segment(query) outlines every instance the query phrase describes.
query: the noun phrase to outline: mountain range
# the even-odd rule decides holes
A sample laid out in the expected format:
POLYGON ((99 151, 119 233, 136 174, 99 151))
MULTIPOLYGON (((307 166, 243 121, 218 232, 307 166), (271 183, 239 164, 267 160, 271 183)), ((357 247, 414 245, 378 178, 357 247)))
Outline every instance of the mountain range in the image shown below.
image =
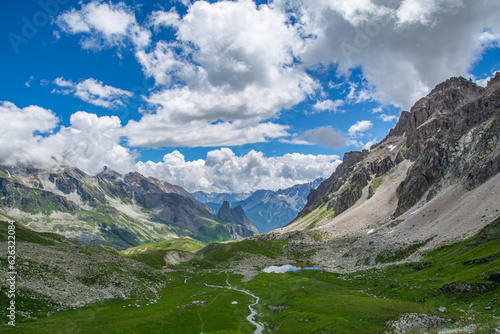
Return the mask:
POLYGON ((207 205, 216 211, 220 208, 223 202, 227 201, 232 207, 241 206, 247 216, 253 223, 256 227, 259 233, 264 233, 284 226, 294 219, 303 208, 307 201, 307 197, 311 189, 315 189, 323 180, 321 177, 312 182, 303 184, 299 184, 285 189, 280 189, 276 191, 268 190, 258 190, 252 193, 207 193, 200 191, 192 193, 199 201, 207 205))
POLYGON ((241 220, 234 225, 228 218, 222 222, 211 209, 198 201, 188 192, 182 188, 151 177, 145 177, 137 172, 133 172, 122 175, 108 168, 95 176, 88 175, 76 168, 62 165, 58 169, 46 170, 23 166, 10 167, 2 166, 0 170, 0 191, 2 208, 9 215, 38 231, 55 232, 79 242, 106 245, 120 250, 146 243, 187 236, 205 242, 221 241, 253 235, 256 231, 255 227, 245 221, 245 225, 241 225, 241 220))

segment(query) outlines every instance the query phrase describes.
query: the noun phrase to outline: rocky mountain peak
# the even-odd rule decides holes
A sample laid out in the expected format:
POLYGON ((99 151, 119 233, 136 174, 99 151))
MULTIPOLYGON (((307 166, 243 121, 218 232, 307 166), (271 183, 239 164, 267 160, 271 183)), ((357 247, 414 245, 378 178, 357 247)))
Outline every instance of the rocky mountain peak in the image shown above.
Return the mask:
POLYGON ((397 208, 393 213, 394 218, 400 216, 420 201, 429 201, 451 184, 461 183, 469 191, 500 172, 499 136, 500 132, 500 72, 489 81, 487 88, 480 87, 473 82, 462 77, 451 78, 439 84, 425 97, 416 102, 409 112, 403 110, 397 124, 381 142, 371 147, 370 151, 345 153, 343 162, 330 177, 308 196, 308 202, 296 220, 306 216, 319 208, 332 217, 339 215, 363 198, 370 199, 374 194, 383 177, 401 163, 410 164, 404 180, 399 182, 395 194, 398 200, 397 208))
POLYGON ((223 222, 230 222, 233 224, 232 229, 232 233, 234 237, 248 237, 258 233, 256 228, 253 223, 249 220, 241 206, 236 206, 235 208, 231 209, 229 201, 224 201, 222 205, 217 214, 218 219, 223 222))
POLYGON ((222 215, 229 214, 231 211, 230 205, 228 201, 224 201, 218 213, 222 215))
POLYGON ((422 98, 413 105, 410 111, 402 111, 398 122, 394 128, 389 133, 388 137, 397 136, 402 136, 406 133, 412 132, 427 121, 436 114, 450 113, 472 100, 476 98, 484 92, 484 88, 477 85, 473 82, 462 77, 453 77, 437 85, 427 96, 422 98))
POLYGON ((369 151, 363 150, 365 151, 354 151, 346 152, 343 157, 342 164, 338 166, 341 170, 346 171, 350 168, 352 167, 359 162, 362 161, 368 152, 369 151))
POLYGON ((107 166, 106 165, 103 169, 103 171, 96 176, 101 177, 107 180, 114 181, 116 181, 124 177, 119 173, 113 170, 107 166))
POLYGON ((489 80, 486 88, 489 90, 494 90, 500 87, 500 72, 496 72, 494 77, 489 80))

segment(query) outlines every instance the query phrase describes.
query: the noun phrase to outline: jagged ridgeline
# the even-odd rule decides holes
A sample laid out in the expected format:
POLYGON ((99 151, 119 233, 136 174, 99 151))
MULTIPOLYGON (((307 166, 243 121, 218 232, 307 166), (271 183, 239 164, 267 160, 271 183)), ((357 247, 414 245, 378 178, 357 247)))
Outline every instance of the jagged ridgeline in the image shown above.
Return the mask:
POLYGON ((2 208, 6 213, 37 231, 55 232, 82 243, 107 245, 119 250, 146 243, 187 236, 205 242, 217 242, 252 235, 246 228, 227 220, 221 221, 211 209, 197 201, 192 195, 182 188, 151 177, 145 177, 136 172, 122 175, 107 168, 97 176, 90 176, 74 167, 62 166, 58 169, 44 170, 21 166, 11 167, 1 166, 0 171, 0 191, 2 208))
MULTIPOLYGON (((420 237, 425 239, 436 238, 434 243, 476 231, 498 214, 499 192, 492 190, 498 186, 498 173, 500 169, 500 73, 496 77, 490 80, 487 88, 480 87, 471 81, 463 78, 452 78, 438 85, 425 97, 415 103, 410 112, 403 111, 397 124, 381 142, 362 152, 349 152, 345 154, 343 162, 329 178, 309 194, 307 203, 296 219, 285 228, 286 232, 316 228, 334 237, 361 231, 374 229, 389 223, 396 231, 416 225, 424 231, 420 237)), ((403 233, 411 237, 411 233, 403 233)))

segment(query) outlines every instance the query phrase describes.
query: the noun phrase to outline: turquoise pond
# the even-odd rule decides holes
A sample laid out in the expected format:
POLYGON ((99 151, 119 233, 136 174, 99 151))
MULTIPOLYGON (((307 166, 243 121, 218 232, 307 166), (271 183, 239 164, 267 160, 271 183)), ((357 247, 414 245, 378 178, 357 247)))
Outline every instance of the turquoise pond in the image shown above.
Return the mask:
POLYGON ((269 266, 263 269, 262 271, 266 273, 284 273, 292 271, 311 270, 320 270, 320 268, 318 267, 297 267, 292 265, 286 264, 287 265, 277 266, 269 266))

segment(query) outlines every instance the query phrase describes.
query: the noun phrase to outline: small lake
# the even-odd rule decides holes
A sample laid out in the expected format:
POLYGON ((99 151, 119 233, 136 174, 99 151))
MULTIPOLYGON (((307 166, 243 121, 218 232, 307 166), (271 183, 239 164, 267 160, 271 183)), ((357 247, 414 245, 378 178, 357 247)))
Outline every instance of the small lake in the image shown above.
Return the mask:
POLYGON ((263 272, 268 273, 285 273, 291 271, 312 270, 320 270, 320 268, 318 267, 305 267, 303 268, 294 266, 287 264, 286 265, 278 266, 269 266, 263 269, 263 272))

